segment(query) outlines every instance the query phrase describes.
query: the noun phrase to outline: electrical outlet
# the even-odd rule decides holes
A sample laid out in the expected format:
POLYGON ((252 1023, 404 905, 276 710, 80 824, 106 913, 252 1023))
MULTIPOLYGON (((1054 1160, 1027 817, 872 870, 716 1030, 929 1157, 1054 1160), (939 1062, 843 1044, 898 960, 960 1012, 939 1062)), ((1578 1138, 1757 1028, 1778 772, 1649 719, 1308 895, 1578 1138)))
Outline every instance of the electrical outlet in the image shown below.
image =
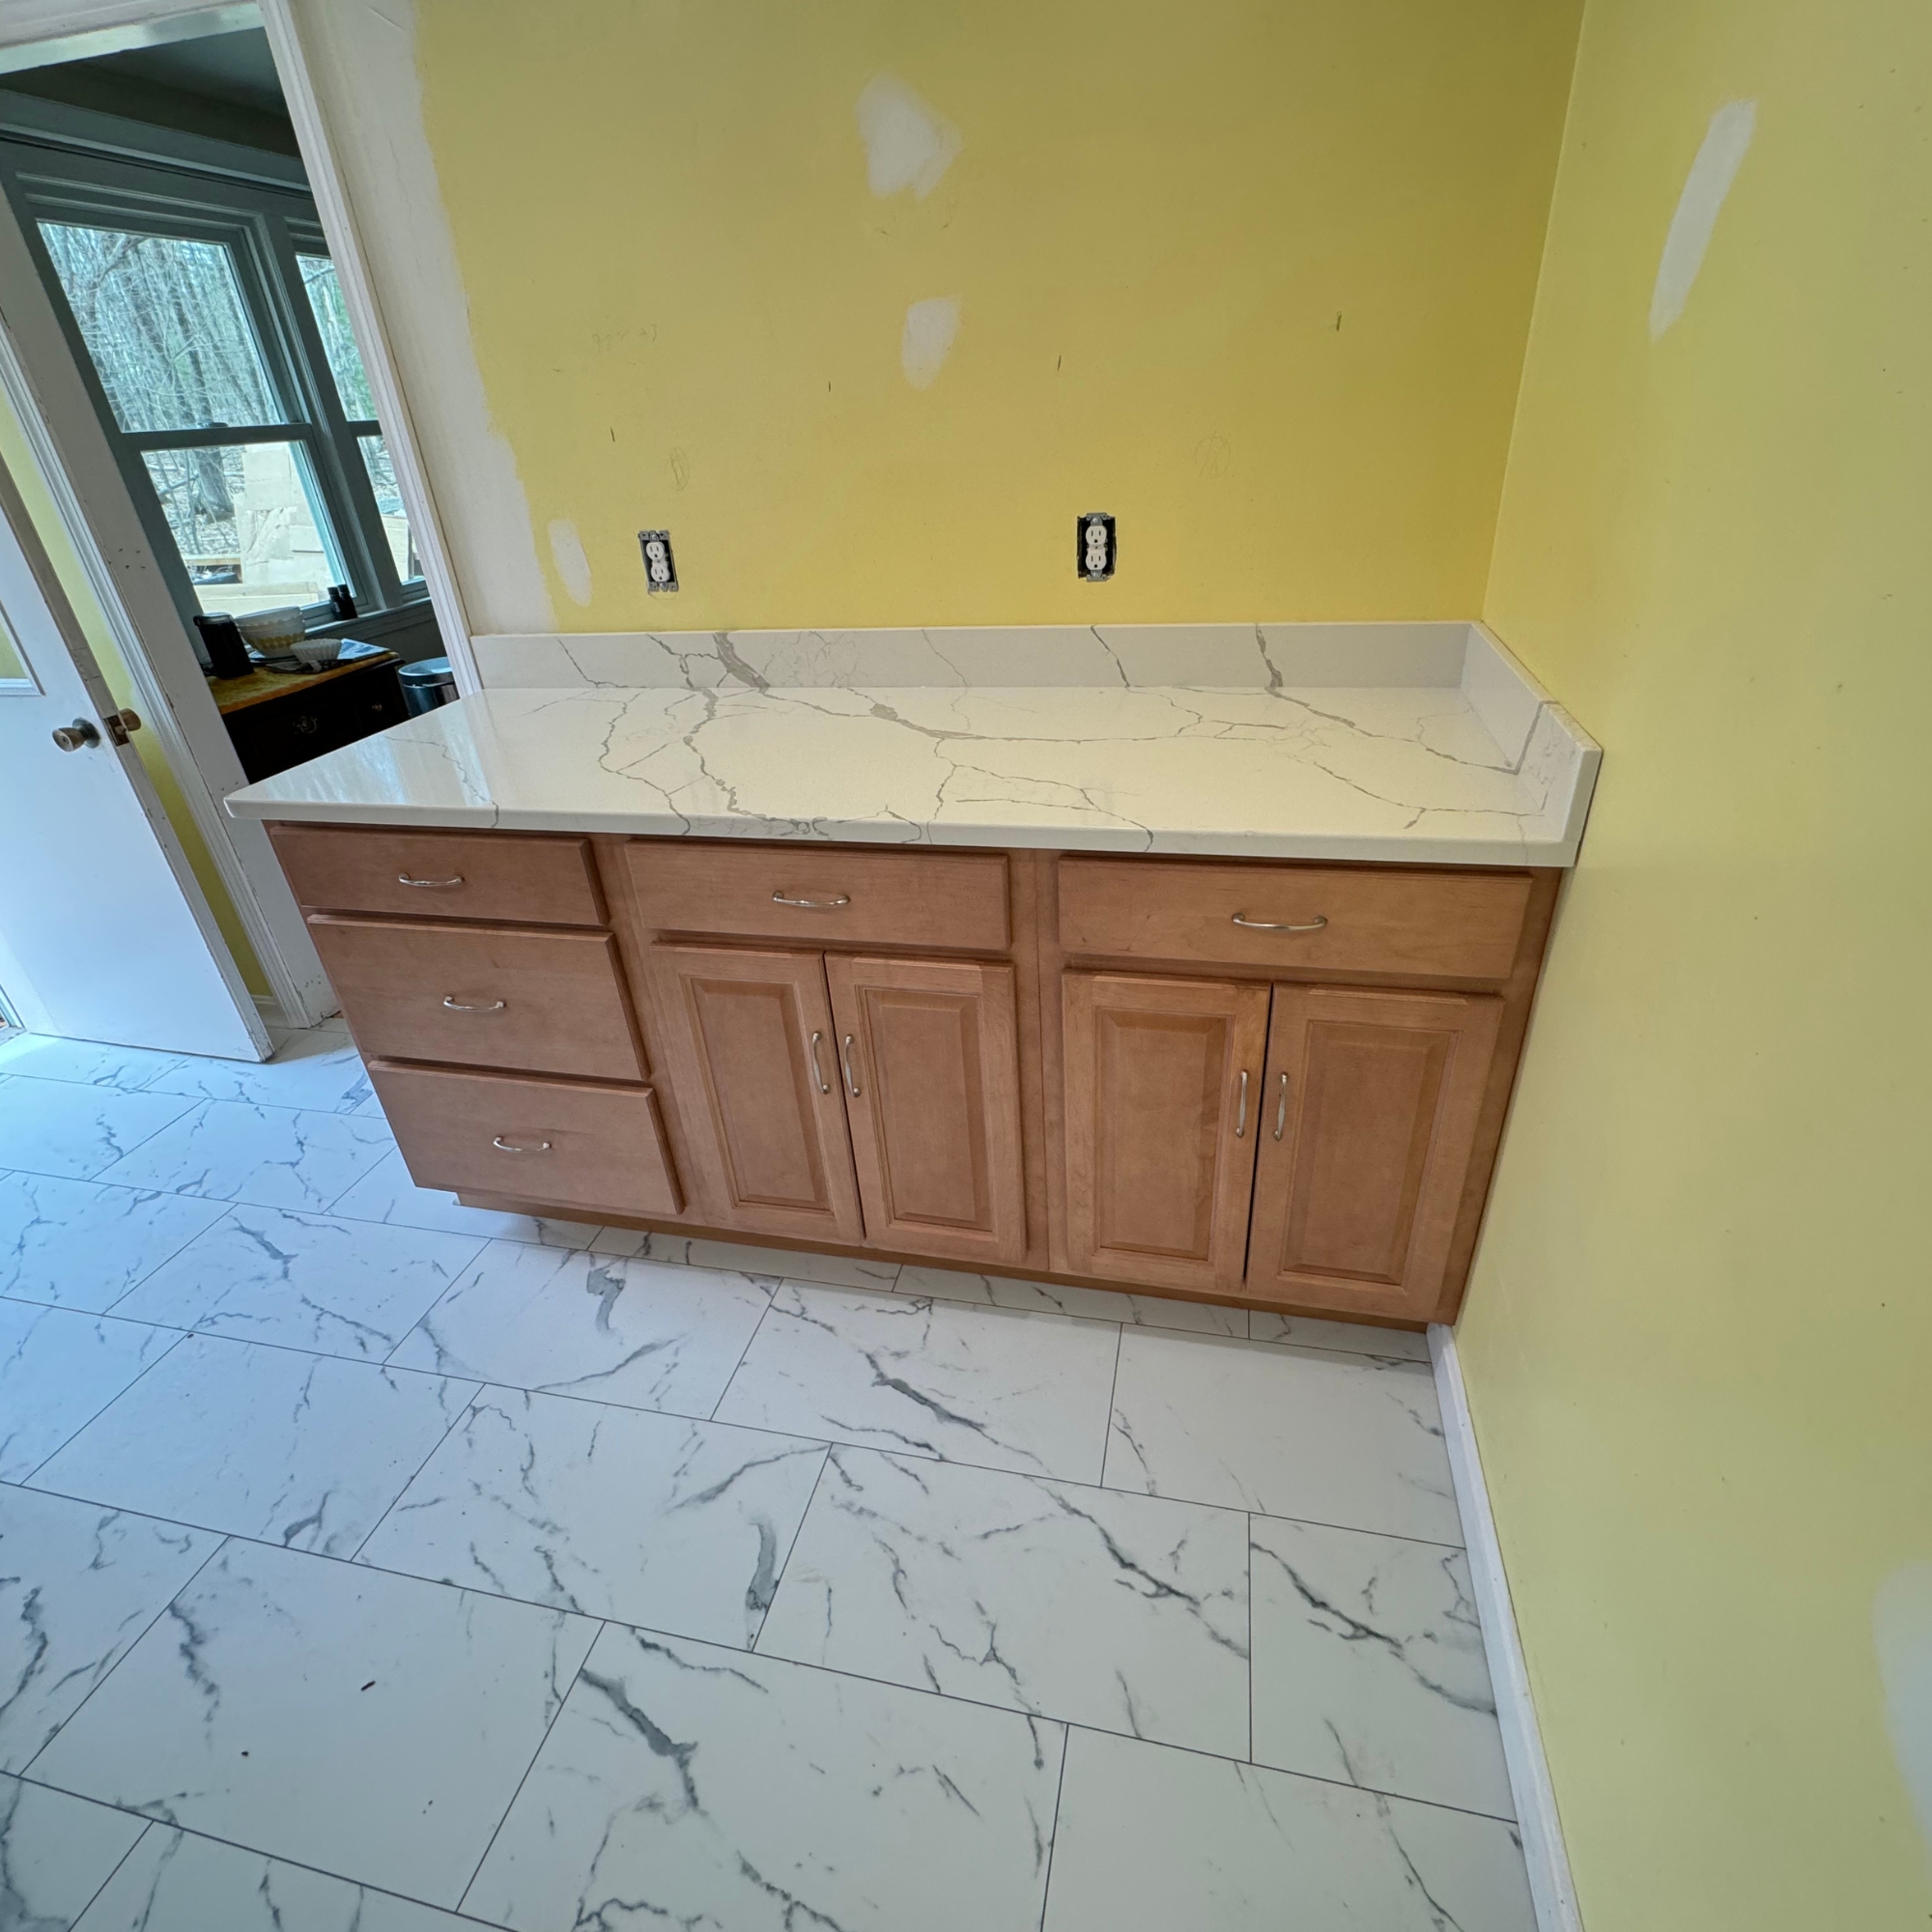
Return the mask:
POLYGON ((1118 554, 1116 521, 1112 514, 1083 513, 1077 520, 1076 566, 1078 575, 1086 582, 1101 582, 1112 578, 1116 570, 1118 554))
POLYGON ((664 529, 639 531, 639 538, 647 578, 648 593, 677 592, 679 585, 668 531, 664 529))

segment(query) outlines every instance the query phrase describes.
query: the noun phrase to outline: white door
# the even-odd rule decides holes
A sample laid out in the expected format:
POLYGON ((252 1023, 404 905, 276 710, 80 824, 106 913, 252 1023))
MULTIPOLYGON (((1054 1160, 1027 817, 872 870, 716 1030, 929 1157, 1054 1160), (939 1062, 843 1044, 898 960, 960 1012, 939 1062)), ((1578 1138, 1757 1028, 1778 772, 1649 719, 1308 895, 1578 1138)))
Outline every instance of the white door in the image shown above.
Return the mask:
POLYGON ((125 742, 125 726, 5 464, 0 461, 0 991, 14 1018, 32 1032, 249 1061, 267 1057, 270 1041, 135 748, 125 742))

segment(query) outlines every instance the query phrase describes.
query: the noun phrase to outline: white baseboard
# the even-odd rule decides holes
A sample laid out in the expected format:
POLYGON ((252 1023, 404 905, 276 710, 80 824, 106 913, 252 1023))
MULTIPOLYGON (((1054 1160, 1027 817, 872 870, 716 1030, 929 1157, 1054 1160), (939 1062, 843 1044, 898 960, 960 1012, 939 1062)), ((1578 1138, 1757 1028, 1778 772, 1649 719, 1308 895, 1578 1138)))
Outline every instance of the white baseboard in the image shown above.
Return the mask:
POLYGON ((1474 1435, 1453 1330, 1437 1323, 1428 1330, 1437 1393, 1516 1811, 1539 1932, 1583 1932, 1494 1523, 1474 1435))

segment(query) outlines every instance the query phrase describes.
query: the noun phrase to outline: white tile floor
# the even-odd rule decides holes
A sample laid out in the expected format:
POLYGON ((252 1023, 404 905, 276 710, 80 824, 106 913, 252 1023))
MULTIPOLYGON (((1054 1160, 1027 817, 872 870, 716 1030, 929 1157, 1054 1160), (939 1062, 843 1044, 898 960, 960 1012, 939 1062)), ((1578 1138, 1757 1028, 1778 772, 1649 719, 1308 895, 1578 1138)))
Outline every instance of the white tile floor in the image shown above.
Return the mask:
POLYGON ((1412 1336, 941 1270, 815 1257, 469 1209, 412 1185, 344 1030, 291 1037, 263 1068, 29 1038, 0 1043, 0 1932, 456 1932, 463 1927, 870 1932, 1533 1932, 1531 1912, 1426 1352, 1412 1336))

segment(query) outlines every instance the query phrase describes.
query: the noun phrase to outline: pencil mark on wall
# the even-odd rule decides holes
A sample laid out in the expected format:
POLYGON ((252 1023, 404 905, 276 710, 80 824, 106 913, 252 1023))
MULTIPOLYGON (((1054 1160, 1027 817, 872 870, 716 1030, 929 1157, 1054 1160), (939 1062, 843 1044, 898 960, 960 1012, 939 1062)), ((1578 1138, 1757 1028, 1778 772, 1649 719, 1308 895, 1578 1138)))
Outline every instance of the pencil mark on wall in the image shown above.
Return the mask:
POLYGON ((690 463, 686 452, 680 447, 672 447, 668 454, 668 461, 674 488, 680 492, 685 491, 690 479, 690 463))
POLYGON ((949 354, 957 333, 961 302, 957 297, 942 297, 916 301, 908 306, 903 326, 900 348, 901 366, 909 384, 917 389, 925 389, 935 380, 949 354))
POLYGON ((910 88, 891 74, 880 73, 862 92, 855 106, 859 131, 867 151, 868 186, 873 194, 884 198, 910 186, 916 198, 923 200, 939 183, 963 144, 960 132, 910 88))
POLYGON ((1702 266, 1719 213, 1750 144, 1754 129, 1756 104, 1753 99, 1728 102, 1715 113, 1690 170, 1663 244, 1653 292, 1649 319, 1650 336, 1658 340, 1680 317, 1702 266))
POLYGON ((1194 454, 1196 468, 1203 479, 1219 477, 1227 472, 1233 458, 1229 439, 1219 434, 1210 434, 1197 444, 1194 454))
POLYGON ((573 521, 559 518, 549 523, 548 533, 553 557, 559 579, 572 601, 581 608, 589 605, 592 595, 592 575, 586 554, 573 521))

